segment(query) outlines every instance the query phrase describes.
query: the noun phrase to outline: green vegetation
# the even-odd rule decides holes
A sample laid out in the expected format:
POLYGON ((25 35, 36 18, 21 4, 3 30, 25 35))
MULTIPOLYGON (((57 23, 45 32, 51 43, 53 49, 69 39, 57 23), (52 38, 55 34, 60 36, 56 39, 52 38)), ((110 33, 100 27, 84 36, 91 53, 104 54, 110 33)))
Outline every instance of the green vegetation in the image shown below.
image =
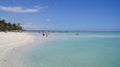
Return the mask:
POLYGON ((18 24, 13 23, 13 24, 9 22, 7 22, 3 19, 0 19, 0 31, 17 31, 22 30, 22 27, 19 22, 18 24))

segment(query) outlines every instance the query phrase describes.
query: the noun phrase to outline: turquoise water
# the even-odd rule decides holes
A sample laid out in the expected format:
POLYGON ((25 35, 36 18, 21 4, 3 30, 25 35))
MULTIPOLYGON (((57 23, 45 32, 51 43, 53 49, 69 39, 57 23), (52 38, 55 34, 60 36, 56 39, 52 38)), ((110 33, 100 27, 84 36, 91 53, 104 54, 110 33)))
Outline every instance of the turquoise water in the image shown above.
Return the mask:
MULTIPOLYGON (((55 35, 60 35, 58 36, 64 35, 63 38, 63 39, 54 40, 52 41, 48 41, 47 43, 43 43, 42 46, 39 44, 39 36, 37 39, 35 45, 34 45, 27 47, 23 48, 19 54, 17 55, 21 56, 21 58, 25 65, 29 67, 120 67, 120 32, 82 32, 77 36, 76 37, 75 33, 52 33, 55 35), (64 39, 64 36, 73 36, 73 37, 66 39, 64 39)), ((40 34, 35 34, 33 35, 37 36, 40 34)))

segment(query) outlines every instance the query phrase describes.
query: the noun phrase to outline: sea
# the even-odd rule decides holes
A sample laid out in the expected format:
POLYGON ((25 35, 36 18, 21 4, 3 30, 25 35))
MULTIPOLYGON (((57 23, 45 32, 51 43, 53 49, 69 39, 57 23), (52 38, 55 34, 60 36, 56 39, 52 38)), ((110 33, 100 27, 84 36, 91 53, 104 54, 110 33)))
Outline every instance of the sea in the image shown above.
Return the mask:
MULTIPOLYGON (((120 32, 74 32, 70 33, 65 32, 61 33, 48 33, 48 36, 42 36, 42 33, 30 33, 34 36, 36 36, 35 42, 31 44, 19 48, 14 51, 11 56, 12 60, 12 62, 16 64, 17 65, 19 65, 15 67, 120 67, 120 32), (44 40, 41 40, 41 38, 44 38, 44 40), (43 41, 45 42, 40 42, 43 41)), ((14 65, 12 66, 14 67, 14 65)))

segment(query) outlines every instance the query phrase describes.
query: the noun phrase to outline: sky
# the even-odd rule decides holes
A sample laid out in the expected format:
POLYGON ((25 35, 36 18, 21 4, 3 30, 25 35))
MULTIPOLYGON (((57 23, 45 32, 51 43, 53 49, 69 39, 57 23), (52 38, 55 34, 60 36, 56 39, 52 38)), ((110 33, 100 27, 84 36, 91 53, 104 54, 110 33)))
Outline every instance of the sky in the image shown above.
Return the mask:
POLYGON ((36 30, 74 30, 91 31, 120 31, 120 0, 0 0, 0 18, 7 20, 8 22, 17 23, 21 23, 21 24, 23 27, 23 29, 36 30))

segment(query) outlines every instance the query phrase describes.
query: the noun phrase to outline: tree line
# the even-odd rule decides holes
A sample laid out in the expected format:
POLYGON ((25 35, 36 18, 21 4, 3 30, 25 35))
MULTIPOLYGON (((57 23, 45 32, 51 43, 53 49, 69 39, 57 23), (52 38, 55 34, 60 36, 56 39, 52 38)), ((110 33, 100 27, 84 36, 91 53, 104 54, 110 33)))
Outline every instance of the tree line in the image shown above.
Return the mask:
POLYGON ((0 19, 0 31, 17 31, 22 30, 22 25, 21 27, 20 23, 14 24, 16 23, 7 22, 3 19, 0 19))

